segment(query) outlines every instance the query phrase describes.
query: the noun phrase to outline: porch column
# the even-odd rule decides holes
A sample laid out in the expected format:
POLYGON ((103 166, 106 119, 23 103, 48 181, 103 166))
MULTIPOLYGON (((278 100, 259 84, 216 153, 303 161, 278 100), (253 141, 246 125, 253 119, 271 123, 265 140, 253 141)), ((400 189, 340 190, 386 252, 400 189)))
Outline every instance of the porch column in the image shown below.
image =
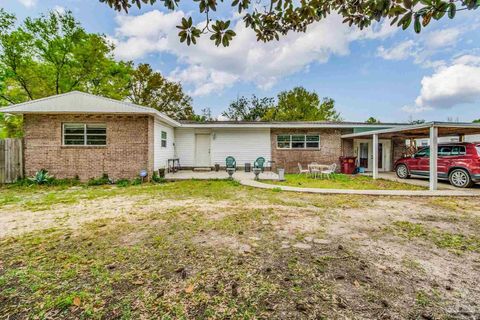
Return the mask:
POLYGON ((373 174, 372 172, 373 179, 377 179, 378 177, 378 149, 379 143, 378 138, 378 134, 373 134, 373 153, 372 151, 373 157, 373 174))
POLYGON ((430 190, 437 190, 438 177, 437 172, 437 162, 438 156, 437 158, 438 150, 438 128, 432 125, 430 128, 430 159, 429 168, 430 166, 429 175, 429 186, 430 190))

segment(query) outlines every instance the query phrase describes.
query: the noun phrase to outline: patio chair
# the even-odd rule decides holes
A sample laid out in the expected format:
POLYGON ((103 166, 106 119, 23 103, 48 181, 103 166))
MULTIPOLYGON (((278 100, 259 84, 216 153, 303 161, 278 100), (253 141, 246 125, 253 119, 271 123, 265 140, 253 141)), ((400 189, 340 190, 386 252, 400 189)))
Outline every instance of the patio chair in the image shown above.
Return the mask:
POLYGON ((226 161, 226 169, 231 168, 235 169, 236 171, 236 161, 234 157, 230 156, 228 156, 225 161, 226 161))
POLYGON ((254 164, 254 168, 258 168, 261 169, 261 172, 265 171, 264 170, 264 165, 266 161, 265 158, 261 157, 259 157, 255 160, 254 164))
POLYGON ((308 169, 303 169, 301 163, 298 163, 299 172, 300 176, 302 174, 306 174, 308 177, 308 175, 310 172, 310 170, 308 169))
POLYGON ((337 165, 336 163, 332 163, 334 164, 330 165, 328 169, 323 170, 320 172, 322 176, 324 175, 328 177, 326 178, 330 179, 331 176, 334 175, 337 165))

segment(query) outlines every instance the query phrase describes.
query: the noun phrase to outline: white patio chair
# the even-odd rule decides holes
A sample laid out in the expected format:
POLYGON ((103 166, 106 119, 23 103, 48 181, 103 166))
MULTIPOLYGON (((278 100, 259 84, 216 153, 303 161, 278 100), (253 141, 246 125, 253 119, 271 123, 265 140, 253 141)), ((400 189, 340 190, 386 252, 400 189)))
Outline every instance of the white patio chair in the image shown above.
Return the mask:
POLYGON ((302 174, 306 174, 308 177, 308 175, 310 172, 310 170, 308 169, 303 169, 301 163, 298 163, 299 172, 300 176, 302 174))
POLYGON ((332 178, 331 177, 335 172, 337 165, 338 164, 334 163, 333 164, 328 167, 330 168, 321 171, 321 175, 323 176, 323 175, 327 176, 328 179, 332 178))

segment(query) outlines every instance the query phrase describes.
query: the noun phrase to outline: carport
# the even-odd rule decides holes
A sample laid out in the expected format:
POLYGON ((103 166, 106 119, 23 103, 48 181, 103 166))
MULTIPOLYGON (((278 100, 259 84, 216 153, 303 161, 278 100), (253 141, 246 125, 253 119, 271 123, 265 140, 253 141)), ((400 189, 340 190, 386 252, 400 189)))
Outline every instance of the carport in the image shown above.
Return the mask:
POLYGON ((438 148, 438 137, 458 136, 462 142, 465 135, 480 134, 480 124, 474 123, 462 123, 440 122, 429 122, 421 124, 378 130, 342 135, 342 139, 352 139, 365 138, 372 139, 373 147, 373 162, 372 175, 374 179, 378 179, 378 149, 379 139, 392 139, 397 138, 405 140, 411 139, 429 138, 430 151, 429 168, 429 186, 430 190, 437 190, 438 177, 437 170, 438 148))

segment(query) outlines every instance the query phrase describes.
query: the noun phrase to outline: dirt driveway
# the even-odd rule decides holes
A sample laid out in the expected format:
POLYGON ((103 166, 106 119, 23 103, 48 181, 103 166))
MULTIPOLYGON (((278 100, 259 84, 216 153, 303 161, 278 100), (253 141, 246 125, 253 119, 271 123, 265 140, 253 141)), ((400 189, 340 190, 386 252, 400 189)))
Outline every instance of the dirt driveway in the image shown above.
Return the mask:
POLYGON ((185 181, 173 183, 122 188, 111 187, 55 189, 0 189, 0 318, 158 318, 243 318, 313 319, 324 318, 390 319, 419 318, 427 319, 448 318, 473 319, 480 317, 480 220, 479 199, 324 196, 252 189, 231 182, 185 181))

